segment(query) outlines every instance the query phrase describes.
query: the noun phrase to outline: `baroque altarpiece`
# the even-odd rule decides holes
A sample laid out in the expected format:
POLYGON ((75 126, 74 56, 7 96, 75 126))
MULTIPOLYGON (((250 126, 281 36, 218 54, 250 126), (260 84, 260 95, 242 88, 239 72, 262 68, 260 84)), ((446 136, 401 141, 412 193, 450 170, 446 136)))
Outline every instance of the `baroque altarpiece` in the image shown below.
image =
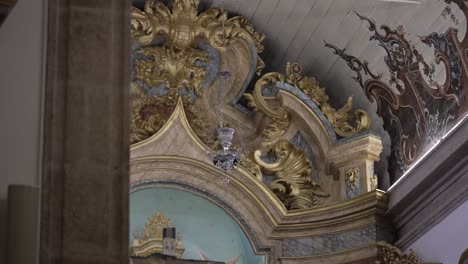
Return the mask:
MULTIPOLYGON (((374 172, 374 165, 383 149, 380 138, 368 131, 371 120, 365 110, 353 110, 351 96, 345 105, 335 109, 330 103, 326 88, 321 86, 312 76, 304 76, 300 65, 294 62, 284 64, 284 72, 264 72, 265 65, 261 58, 264 37, 247 19, 238 16, 230 17, 225 10, 216 7, 199 13, 199 0, 175 0, 170 7, 159 1, 147 0, 143 8, 133 8, 131 19, 132 46, 131 119, 131 192, 149 188, 163 187, 184 190, 214 201, 240 225, 255 253, 263 256, 266 263, 420 263, 414 254, 406 255, 389 245, 393 242, 393 228, 385 216, 388 198, 385 192, 378 190, 378 176, 374 172), (215 132, 220 112, 225 126, 235 128, 234 145, 242 148, 241 161, 235 170, 224 172, 214 166, 208 153, 218 150, 219 143, 215 132), (221 72, 229 72, 230 78, 220 79, 221 72), (227 185, 220 180, 226 176, 231 180, 227 185)), ((133 234, 129 249, 136 262, 162 250, 161 226, 156 226, 154 235, 149 228, 145 234, 133 234)), ((182 238, 177 237, 177 250, 183 250, 182 238)), ((175 260, 157 260, 162 263, 180 263, 175 260)))

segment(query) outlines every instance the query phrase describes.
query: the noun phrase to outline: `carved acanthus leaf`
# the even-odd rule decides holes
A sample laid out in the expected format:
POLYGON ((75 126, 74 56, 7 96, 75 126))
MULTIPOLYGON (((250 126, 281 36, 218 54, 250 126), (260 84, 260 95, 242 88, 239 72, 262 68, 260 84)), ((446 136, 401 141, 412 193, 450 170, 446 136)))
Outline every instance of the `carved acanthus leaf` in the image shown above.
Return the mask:
POLYGON ((317 198, 330 196, 322 190, 318 183, 313 177, 313 169, 303 150, 296 147, 287 140, 281 139, 277 141, 269 152, 276 157, 275 161, 270 163, 264 161, 260 150, 255 151, 254 156, 255 161, 264 171, 274 175, 275 179, 269 186, 271 190, 275 193, 288 209, 302 209, 311 208, 318 204, 317 198))
POLYGON ((138 49, 135 53, 145 56, 136 60, 136 78, 143 81, 147 85, 154 88, 164 82, 166 88, 173 90, 177 90, 185 88, 195 93, 198 96, 202 95, 200 89, 205 77, 207 71, 206 67, 197 66, 197 63, 206 63, 211 60, 207 57, 207 52, 202 50, 192 48, 180 50, 172 46, 165 46, 161 47, 155 46, 149 46, 138 49))
POLYGON ((262 170, 275 176, 275 180, 268 186, 272 190, 288 209, 301 209, 310 208, 316 205, 318 197, 324 197, 329 196, 321 190, 317 182, 312 179, 312 167, 303 150, 297 148, 288 141, 282 138, 289 127, 290 122, 288 113, 283 107, 271 105, 264 97, 262 93, 262 88, 274 85, 278 82, 284 82, 284 75, 277 73, 268 73, 260 78, 256 83, 252 94, 243 94, 248 101, 248 105, 256 111, 259 111, 271 118, 271 122, 265 126, 262 135, 262 140, 256 151, 248 159, 243 161, 242 165, 246 167, 260 179, 262 170), (275 155, 276 161, 272 163, 265 162, 261 157, 266 154, 275 155))

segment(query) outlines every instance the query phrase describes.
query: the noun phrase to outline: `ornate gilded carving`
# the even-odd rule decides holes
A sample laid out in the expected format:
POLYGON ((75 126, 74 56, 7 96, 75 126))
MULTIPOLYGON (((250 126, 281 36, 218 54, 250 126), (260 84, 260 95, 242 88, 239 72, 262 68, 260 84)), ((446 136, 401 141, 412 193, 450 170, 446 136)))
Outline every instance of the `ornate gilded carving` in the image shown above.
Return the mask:
POLYGON ((201 95, 200 87, 204 80, 208 68, 197 66, 198 63, 205 63, 210 62, 206 51, 192 48, 184 49, 178 49, 173 46, 156 47, 148 46, 139 49, 134 53, 144 55, 144 58, 136 59, 136 78, 142 80, 146 85, 154 87, 164 83, 166 88, 177 91, 181 89, 186 88, 190 91, 194 92, 197 97, 201 95))
POLYGON ((358 187, 357 185, 358 179, 360 172, 359 168, 350 168, 345 171, 345 180, 346 184, 350 189, 354 189, 358 187))
POLYGON ((248 106, 252 108, 255 111, 259 111, 273 119, 263 130, 263 138, 259 148, 263 149, 270 149, 286 132, 289 126, 289 117, 287 112, 282 106, 273 106, 266 101, 262 93, 262 88, 265 86, 269 86, 273 85, 277 82, 283 82, 285 77, 281 74, 275 72, 266 74, 259 79, 256 83, 252 94, 245 93, 244 96, 248 101, 248 106))
POLYGON ((410 249, 410 250, 409 254, 404 254, 400 249, 389 244, 384 242, 379 242, 378 245, 380 246, 382 254, 381 261, 377 261, 376 264, 420 264, 422 263, 421 259, 419 259, 414 251, 410 249))
POLYGON ((306 156, 305 152, 301 149, 296 148, 292 143, 284 139, 280 139, 275 143, 270 152, 276 157, 275 161, 270 163, 264 161, 260 150, 255 151, 254 156, 255 162, 266 172, 274 175, 275 179, 269 186, 272 191, 277 195, 287 208, 292 209, 299 209, 310 208, 317 205, 317 197, 325 197, 330 196, 321 189, 317 181, 312 178, 312 168, 309 161, 306 156))
MULTIPOLYGON (((223 50, 234 42, 243 39, 255 45, 259 54, 265 49, 261 43, 265 36, 262 34, 255 32, 253 26, 245 18, 237 16, 228 19, 228 15, 225 10, 218 8, 213 8, 199 14, 197 10, 199 5, 199 0, 174 0, 172 11, 161 2, 154 0, 147 0, 143 11, 136 8, 132 9, 131 31, 133 39, 138 43, 142 45, 149 45, 159 37, 164 37, 167 45, 179 50, 185 50, 190 49, 199 41, 205 41, 211 46, 219 50, 223 50)), ((260 58, 259 60, 258 67, 264 65, 260 58)))
POLYGON ((270 104, 265 98, 262 93, 262 87, 274 85, 277 82, 284 82, 284 76, 279 73, 267 73, 256 82, 254 90, 252 94, 243 94, 248 101, 248 105, 256 111, 259 111, 273 119, 264 129, 262 135, 262 140, 257 150, 245 160, 242 163, 249 171, 254 172, 261 180, 261 170, 271 173, 275 176, 275 181, 271 183, 269 187, 279 198, 288 209, 297 209, 310 208, 317 204, 317 197, 324 197, 329 196, 321 190, 319 185, 316 181, 312 180, 312 167, 303 150, 297 148, 288 141, 282 138, 289 127, 290 120, 287 112, 283 107, 270 104), (262 160, 262 156, 269 154, 274 155, 276 159, 276 162, 268 163, 262 160))
POLYGON ((334 109, 328 102, 329 98, 325 91, 325 89, 320 87, 317 81, 312 77, 302 77, 302 67, 297 63, 288 62, 286 65, 286 81, 290 84, 299 88, 315 102, 321 109, 333 127, 337 134, 343 137, 347 137, 366 130, 369 128, 371 121, 367 113, 361 109, 355 110, 356 122, 356 127, 351 126, 349 122, 352 120, 352 115, 349 113, 352 109, 352 97, 349 97, 346 104, 339 110, 334 109))
MULTIPOLYGON (((209 145, 213 143, 207 132, 207 126, 200 114, 200 110, 194 106, 196 98, 202 96, 202 87, 205 83, 211 60, 206 45, 210 46, 209 50, 216 49, 221 52, 237 41, 243 41, 256 48, 258 53, 262 53, 264 35, 255 32, 253 27, 245 18, 239 17, 228 18, 227 11, 215 7, 198 15, 199 0, 174 0, 171 11, 164 3, 154 0, 146 0, 143 11, 133 7, 131 17, 131 33, 136 46, 133 51, 134 71, 134 78, 133 83, 145 88, 142 92, 142 99, 134 106, 131 123, 131 142, 135 143, 154 135, 166 122, 180 97, 183 101, 187 117, 193 129, 200 139, 209 145)), ((256 69, 258 74, 265 65, 259 56, 256 69)))
POLYGON ((311 178, 312 172, 312 167, 303 150, 296 148, 293 144, 282 138, 289 128, 290 120, 287 111, 272 98, 266 98, 262 93, 263 87, 273 86, 278 82, 286 82, 299 88, 314 101, 322 110, 338 134, 342 136, 349 136, 367 129, 370 123, 367 113, 361 110, 355 111, 358 118, 357 127, 353 128, 349 123, 350 119, 349 111, 352 107, 351 97, 345 106, 338 111, 330 106, 324 88, 320 88, 315 79, 310 77, 303 77, 300 65, 296 63, 288 63, 286 69, 286 77, 280 73, 274 72, 266 74, 257 81, 252 94, 244 94, 249 106, 255 111, 259 111, 271 118, 271 122, 266 125, 262 134, 262 140, 257 150, 242 163, 245 167, 260 178, 262 170, 275 175, 275 180, 269 187, 289 209, 295 209, 310 208, 317 204, 317 197, 328 197, 326 193, 322 191, 318 183, 311 178), (276 161, 272 163, 263 162, 262 157, 268 154, 275 155, 276 161))
MULTIPOLYGON (((165 228, 174 227, 171 222, 170 219, 160 212, 158 212, 150 217, 145 224, 144 228, 142 232, 135 232, 133 235, 133 242, 130 251, 131 256, 138 257, 149 257, 154 254, 163 252, 163 229, 165 228)), ((179 233, 177 236, 176 250, 179 257, 181 256, 184 251, 184 248, 182 240, 182 235, 179 233)))

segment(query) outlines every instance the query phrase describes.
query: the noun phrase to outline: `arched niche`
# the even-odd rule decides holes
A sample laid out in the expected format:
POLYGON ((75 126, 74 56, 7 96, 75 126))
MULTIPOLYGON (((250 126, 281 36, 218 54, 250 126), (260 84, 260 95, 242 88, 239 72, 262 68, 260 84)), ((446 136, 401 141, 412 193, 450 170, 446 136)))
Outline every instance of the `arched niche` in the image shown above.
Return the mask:
POLYGON ((138 243, 138 238, 144 231, 149 219, 159 219, 158 227, 168 225, 176 228, 178 247, 181 253, 181 259, 202 260, 208 260, 240 264, 260 264, 267 263, 268 250, 258 250, 248 234, 247 230, 242 227, 246 224, 238 221, 236 217, 236 212, 221 200, 198 189, 176 183, 166 183, 154 181, 133 186, 130 196, 130 247, 138 243), (154 218, 155 214, 159 218, 154 218))

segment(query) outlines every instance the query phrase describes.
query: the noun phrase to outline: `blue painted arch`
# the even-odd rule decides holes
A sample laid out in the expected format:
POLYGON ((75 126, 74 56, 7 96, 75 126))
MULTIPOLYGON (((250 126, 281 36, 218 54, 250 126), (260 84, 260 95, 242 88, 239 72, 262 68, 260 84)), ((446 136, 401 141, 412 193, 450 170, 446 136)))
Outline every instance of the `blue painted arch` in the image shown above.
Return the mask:
POLYGON ((231 260, 239 257, 236 264, 261 264, 265 263, 265 256, 256 254, 249 239, 239 224, 226 210, 216 203, 208 199, 188 191, 173 188, 161 187, 152 187, 135 190, 130 196, 130 226, 131 238, 133 233, 141 231, 147 219, 158 211, 162 213, 167 217, 171 219, 171 223, 177 228, 177 232, 181 233, 185 249, 182 258, 202 260, 204 255, 211 260, 222 261, 231 260))

